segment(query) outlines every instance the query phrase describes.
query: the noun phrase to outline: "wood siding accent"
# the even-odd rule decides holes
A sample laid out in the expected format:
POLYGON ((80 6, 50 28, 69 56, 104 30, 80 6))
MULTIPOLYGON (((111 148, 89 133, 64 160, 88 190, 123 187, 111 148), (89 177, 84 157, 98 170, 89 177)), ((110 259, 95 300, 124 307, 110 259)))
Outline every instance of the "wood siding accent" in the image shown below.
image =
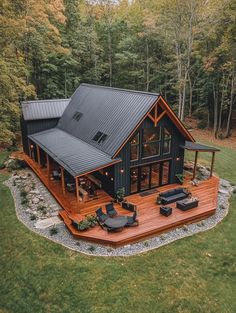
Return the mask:
POLYGON ((46 130, 51 128, 56 127, 57 124, 59 120, 59 118, 47 119, 41 120, 37 120, 25 121, 21 115, 20 123, 21 127, 21 134, 22 138, 23 150, 28 156, 30 152, 29 149, 28 138, 28 134, 29 135, 46 130))

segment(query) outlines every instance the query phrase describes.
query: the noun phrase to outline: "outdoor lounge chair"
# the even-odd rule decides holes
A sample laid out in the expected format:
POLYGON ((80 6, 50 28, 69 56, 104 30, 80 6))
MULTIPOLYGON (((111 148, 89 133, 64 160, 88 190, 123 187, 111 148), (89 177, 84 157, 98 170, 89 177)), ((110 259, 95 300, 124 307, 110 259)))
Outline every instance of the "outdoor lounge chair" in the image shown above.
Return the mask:
POLYGON ((108 215, 104 214, 102 210, 102 208, 98 208, 96 211, 96 213, 97 219, 100 225, 103 224, 108 217, 108 215))
POLYGON ((107 214, 110 216, 108 217, 113 217, 117 215, 117 211, 115 209, 113 205, 113 203, 108 203, 110 204, 105 205, 107 214))
POLYGON ((135 211, 133 215, 134 216, 129 217, 128 215, 127 220, 127 222, 125 226, 127 227, 138 226, 139 223, 137 219, 137 212, 135 211))

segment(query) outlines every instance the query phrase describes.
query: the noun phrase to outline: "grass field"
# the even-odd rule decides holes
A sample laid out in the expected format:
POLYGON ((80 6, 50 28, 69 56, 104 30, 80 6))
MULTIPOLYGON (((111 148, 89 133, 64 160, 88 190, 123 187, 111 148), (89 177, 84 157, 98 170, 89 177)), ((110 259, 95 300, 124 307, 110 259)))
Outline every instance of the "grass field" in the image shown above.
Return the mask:
MULTIPOLYGON (((1 277, 0 292, 0 313, 21 313, 26 312, 41 313, 74 313, 112 313, 127 313, 131 312, 140 313, 232 313, 236 312, 236 229, 235 225, 236 215, 236 195, 232 199, 230 213, 217 227, 210 231, 186 238, 161 248, 138 256, 126 258, 113 258, 91 257, 70 251, 31 232, 18 221, 15 215, 13 201, 9 190, 1 183, 7 178, 7 174, 0 174, 0 273, 1 277)), ((236 183, 236 153, 225 148, 217 155, 216 166, 218 174, 236 183)), ((202 161, 206 162, 209 157, 202 154, 202 161)))

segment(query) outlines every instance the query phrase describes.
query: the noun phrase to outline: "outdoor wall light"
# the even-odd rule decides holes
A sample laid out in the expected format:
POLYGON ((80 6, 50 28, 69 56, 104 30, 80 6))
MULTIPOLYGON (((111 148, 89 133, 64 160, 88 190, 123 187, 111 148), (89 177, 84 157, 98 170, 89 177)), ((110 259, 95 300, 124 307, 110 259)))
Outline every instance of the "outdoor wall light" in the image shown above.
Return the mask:
POLYGON ((32 145, 30 145, 30 148, 33 149, 35 147, 32 145))
POLYGON ((113 179, 115 178, 111 177, 111 181, 115 180, 113 179))
POLYGON ((178 157, 177 156, 176 161, 180 161, 180 157, 178 157))
POLYGON ((123 175, 124 171, 124 170, 123 167, 120 171, 123 175))
POLYGON ((105 175, 108 176, 108 172, 105 172, 105 175))

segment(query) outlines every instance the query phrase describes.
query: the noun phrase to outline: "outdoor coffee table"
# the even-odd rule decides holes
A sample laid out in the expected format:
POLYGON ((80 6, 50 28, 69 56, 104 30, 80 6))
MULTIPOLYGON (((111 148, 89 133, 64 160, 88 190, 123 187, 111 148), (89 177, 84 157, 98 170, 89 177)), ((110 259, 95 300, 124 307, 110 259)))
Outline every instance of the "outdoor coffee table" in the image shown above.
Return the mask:
POLYGON ((106 226, 113 229, 117 229, 122 228, 126 225, 127 221, 127 216, 116 216, 118 217, 108 218, 106 219, 104 223, 105 225, 106 226))
POLYGON ((181 210, 184 211, 188 211, 186 210, 192 209, 197 207, 199 202, 197 198, 188 198, 190 199, 185 199, 181 201, 177 201, 176 203, 176 207, 181 210))

